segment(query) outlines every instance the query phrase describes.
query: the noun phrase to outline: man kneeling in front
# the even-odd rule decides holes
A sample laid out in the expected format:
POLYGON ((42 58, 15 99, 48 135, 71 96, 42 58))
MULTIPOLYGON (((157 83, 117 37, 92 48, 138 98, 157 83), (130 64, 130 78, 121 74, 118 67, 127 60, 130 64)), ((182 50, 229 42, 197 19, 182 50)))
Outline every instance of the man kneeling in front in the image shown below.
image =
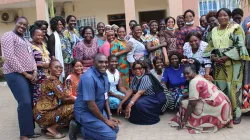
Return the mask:
POLYGON ((105 140, 116 140, 116 134, 119 129, 118 125, 119 121, 113 118, 109 107, 108 96, 109 88, 108 79, 106 73, 108 62, 108 60, 106 56, 102 54, 97 54, 94 59, 94 65, 86 72, 81 76, 80 81, 78 87, 78 94, 77 98, 75 102, 74 110, 75 116, 76 121, 81 124, 81 130, 84 139, 105 140))

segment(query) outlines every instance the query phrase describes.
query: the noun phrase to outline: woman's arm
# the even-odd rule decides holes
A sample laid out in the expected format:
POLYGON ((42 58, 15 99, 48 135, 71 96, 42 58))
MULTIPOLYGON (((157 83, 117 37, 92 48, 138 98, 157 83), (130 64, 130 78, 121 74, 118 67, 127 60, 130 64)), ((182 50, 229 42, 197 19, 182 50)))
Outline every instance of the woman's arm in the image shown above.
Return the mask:
POLYGON ((197 104, 198 100, 189 100, 188 107, 187 106, 187 111, 184 116, 184 120, 183 118, 182 122, 186 123, 189 117, 190 117, 194 110, 197 104))
POLYGON ((159 45, 155 46, 153 46, 152 42, 147 42, 146 47, 149 52, 151 52, 160 48, 163 47, 167 46, 167 44, 165 42, 159 45))
POLYGON ((130 64, 131 68, 134 62, 135 62, 134 53, 136 49, 137 48, 133 47, 133 43, 132 42, 128 42, 126 45, 126 47, 130 47, 133 49, 131 51, 127 53, 127 60, 130 64))
POLYGON ((168 66, 169 64, 168 53, 166 47, 163 47, 162 50, 165 62, 165 65, 168 66))

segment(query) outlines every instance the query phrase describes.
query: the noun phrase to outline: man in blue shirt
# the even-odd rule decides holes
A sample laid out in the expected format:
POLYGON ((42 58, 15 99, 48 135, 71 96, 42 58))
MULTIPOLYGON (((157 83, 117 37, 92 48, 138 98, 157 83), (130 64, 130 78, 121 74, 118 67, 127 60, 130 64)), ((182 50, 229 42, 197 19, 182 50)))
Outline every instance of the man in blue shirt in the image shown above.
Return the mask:
POLYGON ((80 81, 78 87, 78 95, 75 104, 74 109, 75 117, 76 121, 81 124, 81 129, 84 139, 107 140, 116 140, 116 134, 118 131, 118 125, 119 121, 112 118, 112 115, 110 111, 108 99, 109 86, 107 77, 106 72, 108 64, 108 60, 106 56, 102 54, 97 54, 94 59, 94 66, 92 67, 86 72, 81 76, 80 81))

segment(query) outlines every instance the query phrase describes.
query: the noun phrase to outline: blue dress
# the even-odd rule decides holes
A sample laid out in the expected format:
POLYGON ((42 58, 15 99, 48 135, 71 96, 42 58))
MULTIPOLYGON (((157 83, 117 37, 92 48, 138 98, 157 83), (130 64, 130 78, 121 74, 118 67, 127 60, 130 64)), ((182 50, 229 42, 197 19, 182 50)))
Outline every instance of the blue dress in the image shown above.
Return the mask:
MULTIPOLYGON (((131 89, 136 92, 140 90, 145 90, 145 93, 141 96, 139 98, 134 104, 131 109, 130 117, 129 120, 131 123, 143 125, 149 125, 158 123, 160 120, 159 115, 161 114, 161 110, 162 106, 166 103, 166 97, 163 91, 163 87, 162 87, 157 79, 151 74, 147 74, 142 77, 143 78, 137 79, 139 78, 135 77, 134 78, 131 85, 131 89)), ((132 99, 129 99, 124 105, 126 106, 130 101, 132 99)))
POLYGON ((74 109, 75 117, 76 121, 80 123, 81 124, 81 128, 82 134, 84 139, 105 140, 116 140, 116 134, 118 131, 118 127, 114 130, 103 122, 103 121, 97 118, 91 111, 88 107, 87 101, 95 101, 96 104, 98 108, 106 118, 108 118, 105 109, 105 102, 107 98, 108 97, 104 95, 108 93, 109 88, 108 79, 106 74, 102 74, 97 71, 95 67, 91 67, 90 69, 81 76, 80 81, 78 87, 78 95, 75 104, 74 109))

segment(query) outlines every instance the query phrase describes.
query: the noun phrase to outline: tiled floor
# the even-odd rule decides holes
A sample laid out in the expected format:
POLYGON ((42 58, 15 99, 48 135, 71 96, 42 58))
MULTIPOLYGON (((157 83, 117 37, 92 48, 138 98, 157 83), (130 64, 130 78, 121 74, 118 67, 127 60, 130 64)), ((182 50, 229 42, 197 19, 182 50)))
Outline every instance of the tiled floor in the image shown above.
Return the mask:
MULTIPOLYGON (((174 114, 166 114, 161 116, 161 120, 158 124, 154 125, 148 126, 133 125, 123 118, 121 117, 117 118, 121 120, 120 129, 117 140, 250 140, 249 129, 250 131, 250 117, 243 117, 242 123, 240 125, 236 125, 231 129, 225 128, 221 130, 216 133, 210 134, 202 134, 190 135, 187 131, 183 130, 178 131, 176 128, 171 128, 168 124, 168 122, 174 114)), ((0 86, 0 140, 18 140, 19 132, 16 109, 16 102, 12 95, 11 91, 6 87, 0 86)), ((43 140, 47 139, 43 136, 35 140, 43 140)), ((68 138, 64 138, 63 140, 68 140, 68 138)), ((67 132, 65 129, 65 133, 67 132)), ((81 139, 80 137, 79 135, 79 139, 81 139)))

